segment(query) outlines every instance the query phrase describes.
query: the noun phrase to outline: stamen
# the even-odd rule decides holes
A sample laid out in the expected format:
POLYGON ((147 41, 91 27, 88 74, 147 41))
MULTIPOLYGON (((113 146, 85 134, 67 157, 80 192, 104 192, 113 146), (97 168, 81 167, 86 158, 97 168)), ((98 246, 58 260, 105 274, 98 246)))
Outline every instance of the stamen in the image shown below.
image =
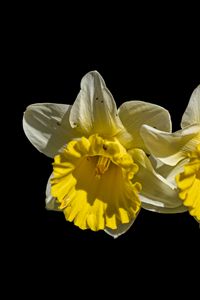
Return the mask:
POLYGON ((96 176, 99 177, 107 171, 109 167, 110 163, 110 159, 106 157, 100 156, 97 163, 95 170, 96 172, 96 176))

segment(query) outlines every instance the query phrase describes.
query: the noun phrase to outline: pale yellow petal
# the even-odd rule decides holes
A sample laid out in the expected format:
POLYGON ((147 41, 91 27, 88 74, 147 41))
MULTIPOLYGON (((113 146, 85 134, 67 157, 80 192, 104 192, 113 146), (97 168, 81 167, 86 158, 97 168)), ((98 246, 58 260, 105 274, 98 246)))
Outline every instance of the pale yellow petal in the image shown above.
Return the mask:
POLYGON ((191 96, 187 107, 183 115, 181 122, 181 127, 183 128, 193 124, 199 123, 200 125, 200 85, 198 85, 196 89, 193 92, 191 96))
POLYGON ((117 137, 122 144, 127 148, 140 148, 146 151, 147 150, 140 134, 140 129, 143 124, 146 124, 156 128, 167 132, 171 132, 171 120, 170 115, 168 111, 162 107, 151 103, 140 101, 129 101, 122 104, 119 108, 119 116, 124 126, 124 130, 120 131, 117 137))
POLYGON ((146 208, 149 206, 155 210, 160 212, 160 208, 166 208, 168 210, 173 210, 178 207, 182 205, 181 201, 178 196, 178 192, 174 185, 169 182, 162 176, 155 171, 150 161, 146 155, 142 150, 138 149, 134 149, 129 151, 138 167, 139 167, 139 171, 135 174, 134 179, 135 180, 142 183, 142 189, 140 193, 140 199, 142 203, 142 207, 146 208))
POLYGON ((176 165, 179 161, 183 159, 187 156, 187 152, 193 150, 200 142, 200 125, 192 125, 174 133, 169 133, 161 131, 146 125, 141 126, 141 135, 143 139, 146 146, 151 154, 164 163, 171 165, 176 165))
POLYGON ((80 136, 80 135, 76 130, 72 128, 69 122, 69 113, 72 106, 62 104, 46 103, 39 103, 28 106, 24 113, 23 120, 23 128, 26 135, 30 142, 41 152, 50 157, 54 157, 62 148, 68 142, 73 138, 80 136))
POLYGON ((82 78, 81 83, 81 89, 71 109, 70 116, 70 122, 71 126, 79 131, 86 136, 97 133, 104 137, 110 137, 115 135, 119 131, 122 126, 119 116, 118 116, 116 104, 101 75, 97 71, 93 71, 88 73, 82 78))

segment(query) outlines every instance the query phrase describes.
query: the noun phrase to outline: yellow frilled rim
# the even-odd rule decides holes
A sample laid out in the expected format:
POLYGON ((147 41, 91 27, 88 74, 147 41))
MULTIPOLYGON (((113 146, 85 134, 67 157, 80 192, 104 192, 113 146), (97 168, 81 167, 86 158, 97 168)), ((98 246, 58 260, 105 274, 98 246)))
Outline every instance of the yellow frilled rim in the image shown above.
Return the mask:
POLYGON ((64 212, 65 216, 68 221, 73 221, 75 225, 83 229, 89 228, 95 231, 107 228, 116 229, 119 224, 128 223, 136 217, 140 209, 141 204, 138 195, 141 189, 141 184, 137 182, 133 183, 134 174, 138 171, 138 166, 134 162, 131 156, 116 138, 106 140, 96 134, 88 138, 84 137, 78 140, 74 140, 70 142, 61 154, 55 156, 53 166, 53 177, 51 180, 51 195, 56 198, 59 204, 59 208, 64 212))
POLYGON ((184 171, 176 176, 176 179, 177 185, 180 191, 179 194, 180 199, 182 199, 185 206, 188 207, 190 214, 198 220, 196 221, 200 221, 200 143, 195 150, 188 153, 189 162, 184 166, 184 171))

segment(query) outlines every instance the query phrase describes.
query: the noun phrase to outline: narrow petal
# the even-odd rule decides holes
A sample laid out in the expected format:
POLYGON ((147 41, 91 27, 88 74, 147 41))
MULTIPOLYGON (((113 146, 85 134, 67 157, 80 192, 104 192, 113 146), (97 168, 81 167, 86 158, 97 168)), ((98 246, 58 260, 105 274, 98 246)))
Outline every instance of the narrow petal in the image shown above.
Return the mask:
POLYGON ((190 125, 197 123, 199 123, 200 125, 200 85, 198 85, 196 89, 193 92, 190 99, 187 107, 183 115, 181 123, 181 127, 183 128, 190 125))
POLYGON ((122 144, 126 146, 126 148, 141 148, 146 150, 144 143, 139 133, 140 128, 144 124, 146 124, 166 132, 171 132, 171 120, 169 112, 165 109, 160 106, 153 104, 145 102, 139 101, 130 101, 122 104, 119 109, 119 116, 126 130, 119 133, 118 137, 122 144))
POLYGON ((72 107, 70 114, 70 122, 71 126, 84 133, 85 136, 89 136, 93 133, 97 133, 105 137, 113 136, 119 131, 119 127, 122 126, 121 122, 118 116, 117 111, 116 105, 112 95, 107 88, 103 79, 100 74, 96 70, 88 73, 82 78, 81 83, 81 90, 76 99, 72 107))
POLYGON ((70 105, 47 103, 39 103, 28 106, 24 113, 23 122, 23 128, 26 135, 30 142, 41 152, 50 157, 54 157, 63 146, 73 137, 79 134, 70 126, 69 119, 70 105))
POLYGON ((114 239, 117 238, 128 231, 133 224, 135 220, 134 218, 130 223, 124 224, 120 224, 117 229, 113 229, 107 228, 104 230, 107 234, 113 237, 114 239))
POLYGON ((200 125, 192 125, 174 133, 168 133, 158 130, 147 125, 142 125, 140 132, 146 146, 152 155, 164 163, 171 165, 175 165, 182 159, 186 157, 186 153, 194 148, 199 144, 200 138, 200 125))
POLYGON ((59 208, 59 204, 56 202, 56 198, 54 198, 51 194, 51 185, 50 181, 53 177, 53 174, 51 174, 47 183, 46 190, 46 197, 45 201, 46 205, 46 209, 48 210, 61 211, 59 208))
POLYGON ((182 205, 178 195, 177 189, 171 184, 163 177, 159 174, 155 172, 150 161, 143 151, 139 149, 134 149, 129 151, 138 167, 139 167, 139 171, 135 174, 134 179, 142 184, 142 189, 140 193, 140 199, 142 203, 142 207, 147 207, 146 204, 150 205, 156 210, 160 211, 160 208, 174 209, 182 205))

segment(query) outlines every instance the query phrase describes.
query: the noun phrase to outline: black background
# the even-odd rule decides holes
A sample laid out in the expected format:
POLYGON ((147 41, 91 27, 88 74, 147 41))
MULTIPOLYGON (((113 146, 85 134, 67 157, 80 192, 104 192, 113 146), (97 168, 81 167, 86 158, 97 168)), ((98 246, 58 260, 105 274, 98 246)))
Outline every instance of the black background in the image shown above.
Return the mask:
MULTIPOLYGON (((12 240, 16 240, 15 245, 23 255, 23 261, 27 262, 27 266, 40 262, 38 273, 49 264, 57 264, 67 268, 73 262, 77 267, 79 263, 84 277, 84 266, 96 275, 96 270, 100 269, 106 274, 115 272, 118 267, 131 268, 142 262, 148 266, 145 270, 148 275, 153 268, 154 263, 170 268, 184 261, 184 265, 190 264, 191 256, 199 252, 199 241, 200 233, 197 222, 187 213, 172 215, 158 214, 142 210, 135 223, 127 233, 115 240, 103 232, 82 231, 71 223, 65 221, 63 213, 45 211, 45 190, 47 181, 52 169, 51 165, 52 160, 37 151, 29 142, 23 132, 21 124, 23 112, 29 104, 40 102, 48 102, 73 104, 80 87, 80 80, 88 71, 97 70, 101 73, 118 106, 125 101, 132 100, 142 100, 161 105, 170 111, 174 130, 179 129, 181 118, 193 90, 200 82, 200 65, 197 26, 194 19, 189 21, 190 15, 189 11, 183 14, 179 10, 159 8, 159 13, 150 14, 147 8, 119 10, 117 14, 115 9, 93 7, 92 12, 86 9, 81 14, 82 8, 78 4, 78 15, 75 8, 56 11, 45 9, 32 11, 30 32, 24 35, 24 40, 28 41, 23 52, 25 64, 24 79, 19 86, 21 93, 15 102, 18 130, 17 136, 18 154, 18 192, 20 196, 20 201, 15 214, 19 227, 14 225, 10 236, 12 240), (166 261, 170 262, 168 266, 166 261)), ((69 273, 77 269, 70 268, 69 273)))

